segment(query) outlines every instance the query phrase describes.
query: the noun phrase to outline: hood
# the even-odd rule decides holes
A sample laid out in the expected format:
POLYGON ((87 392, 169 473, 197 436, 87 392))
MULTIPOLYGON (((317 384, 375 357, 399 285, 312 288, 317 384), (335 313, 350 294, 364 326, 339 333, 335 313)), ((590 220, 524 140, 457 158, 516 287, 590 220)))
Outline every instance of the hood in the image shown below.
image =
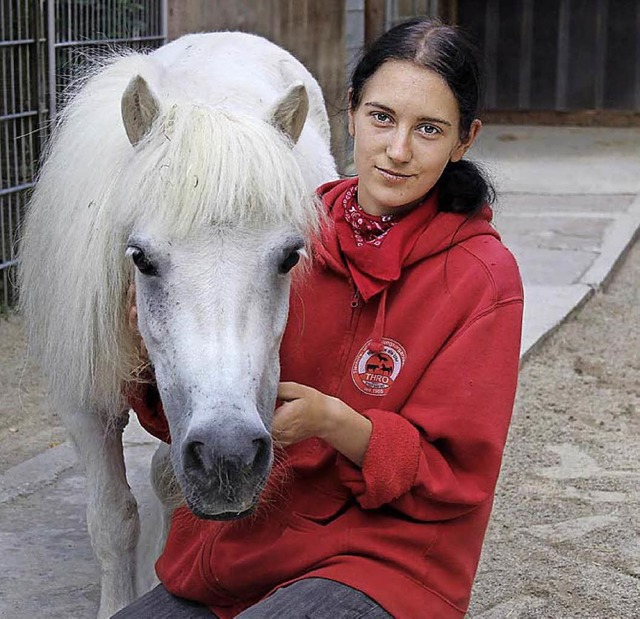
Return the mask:
POLYGON ((376 322, 372 336, 372 353, 382 350, 387 294, 390 285, 401 277, 403 268, 448 250, 472 237, 486 234, 500 239, 496 230, 491 226, 492 212, 487 204, 478 213, 471 217, 453 213, 438 212, 438 188, 434 188, 420 205, 402 217, 388 233, 379 247, 367 246, 356 247, 351 228, 344 218, 343 201, 348 190, 358 184, 358 177, 324 183, 318 190, 329 216, 318 243, 314 246, 314 253, 317 260, 352 280, 357 291, 365 303, 377 298, 379 303, 376 322))
MULTIPOLYGON (((397 276, 392 281, 399 278, 402 268, 445 251, 475 236, 488 235, 500 239, 499 234, 491 224, 493 214, 491 209, 487 204, 476 214, 471 217, 453 213, 437 212, 437 185, 435 191, 430 194, 421 205, 403 217, 399 224, 389 232, 388 237, 398 236, 412 227, 420 227, 413 235, 406 233, 406 244, 397 263, 397 276), (424 207, 431 208, 435 207, 435 212, 422 217, 417 216, 424 207)), ((319 187, 317 192, 330 216, 329 221, 322 233, 322 243, 318 243, 315 249, 319 258, 328 266, 339 272, 347 273, 348 270, 337 232, 334 207, 340 207, 340 200, 348 188, 358 183, 358 177, 328 182, 319 187)), ((384 251, 385 240, 380 253, 387 261, 389 257, 384 251)))

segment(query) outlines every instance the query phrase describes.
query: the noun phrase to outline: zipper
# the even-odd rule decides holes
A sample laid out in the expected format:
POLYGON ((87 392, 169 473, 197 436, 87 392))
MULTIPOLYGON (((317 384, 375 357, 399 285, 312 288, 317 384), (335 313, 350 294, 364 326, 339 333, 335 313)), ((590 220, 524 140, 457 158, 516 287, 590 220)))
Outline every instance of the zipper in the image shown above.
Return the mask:
MULTIPOLYGON (((351 301, 350 305, 352 309, 353 310, 354 310, 359 306, 360 296, 359 292, 355 286, 354 284, 354 292, 351 301)), ((353 312, 351 318, 353 319, 353 312)))
POLYGON ((337 394, 343 382, 345 370, 350 372, 350 368, 347 368, 347 357, 352 347, 355 336, 358 321, 361 311, 361 299, 360 294, 352 279, 351 284, 353 288, 353 292, 350 302, 350 315, 348 328, 344 336, 343 343, 340 353, 336 375, 332 385, 332 393, 337 394))

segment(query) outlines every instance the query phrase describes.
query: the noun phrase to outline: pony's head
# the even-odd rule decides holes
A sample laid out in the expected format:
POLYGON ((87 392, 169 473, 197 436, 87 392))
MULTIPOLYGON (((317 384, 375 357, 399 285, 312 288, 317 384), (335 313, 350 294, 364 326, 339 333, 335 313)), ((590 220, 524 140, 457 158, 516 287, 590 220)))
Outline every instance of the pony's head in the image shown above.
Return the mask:
POLYGON ((279 347, 287 316, 291 276, 318 221, 318 206, 302 177, 292 152, 307 115, 307 96, 303 85, 294 85, 272 108, 266 120, 190 104, 168 106, 166 110, 141 77, 133 79, 122 98, 122 114, 127 134, 134 150, 115 191, 121 210, 130 212, 130 234, 122 251, 134 267, 139 327, 151 360, 170 429, 173 467, 190 509, 199 516, 218 519, 235 518, 252 511, 269 474, 273 458, 270 428, 279 377, 279 347))

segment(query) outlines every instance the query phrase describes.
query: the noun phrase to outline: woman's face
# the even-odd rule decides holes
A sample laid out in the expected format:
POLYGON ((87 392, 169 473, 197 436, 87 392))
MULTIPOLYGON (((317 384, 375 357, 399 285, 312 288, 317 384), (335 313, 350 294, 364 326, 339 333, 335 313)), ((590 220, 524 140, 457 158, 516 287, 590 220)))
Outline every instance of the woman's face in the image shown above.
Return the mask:
POLYGON ((407 61, 392 60, 382 64, 365 84, 358 108, 349 110, 349 130, 354 140, 354 158, 356 171, 359 177, 358 202, 365 211, 374 215, 397 213, 410 208, 420 201, 434 186, 449 161, 459 161, 473 142, 481 126, 479 119, 473 122, 468 138, 463 143, 459 136, 459 114, 457 101, 444 79, 434 72, 407 61))

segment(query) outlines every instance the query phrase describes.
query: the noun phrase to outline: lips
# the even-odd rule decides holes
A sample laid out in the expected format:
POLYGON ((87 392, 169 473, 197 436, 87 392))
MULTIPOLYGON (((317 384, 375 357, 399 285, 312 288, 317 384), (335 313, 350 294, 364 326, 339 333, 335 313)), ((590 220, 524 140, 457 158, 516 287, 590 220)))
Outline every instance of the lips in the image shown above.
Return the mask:
POLYGON ((414 175, 409 175, 375 166, 375 167, 382 175, 384 177, 389 180, 396 181, 401 181, 409 178, 414 175))

